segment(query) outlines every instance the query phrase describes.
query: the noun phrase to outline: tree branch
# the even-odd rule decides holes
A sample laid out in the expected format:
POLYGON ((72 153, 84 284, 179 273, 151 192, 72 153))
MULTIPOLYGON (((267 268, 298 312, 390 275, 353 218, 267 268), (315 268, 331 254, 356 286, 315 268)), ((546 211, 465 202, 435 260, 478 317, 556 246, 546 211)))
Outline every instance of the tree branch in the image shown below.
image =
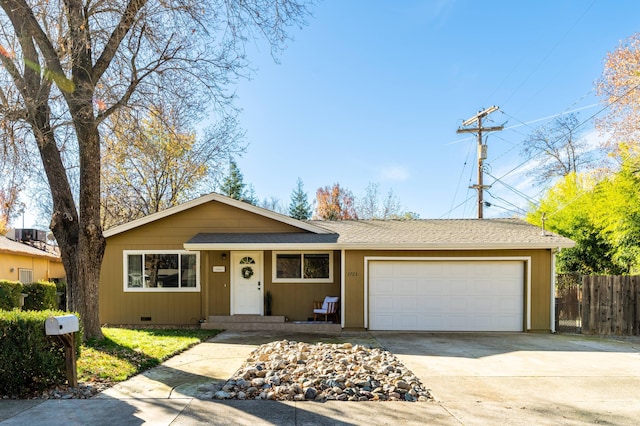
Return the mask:
POLYGON ((115 55, 122 41, 133 25, 139 12, 147 2, 147 0, 131 0, 128 4, 121 16, 120 21, 111 34, 100 56, 93 67, 91 72, 92 80, 95 82, 99 81, 102 76, 109 66, 115 55))

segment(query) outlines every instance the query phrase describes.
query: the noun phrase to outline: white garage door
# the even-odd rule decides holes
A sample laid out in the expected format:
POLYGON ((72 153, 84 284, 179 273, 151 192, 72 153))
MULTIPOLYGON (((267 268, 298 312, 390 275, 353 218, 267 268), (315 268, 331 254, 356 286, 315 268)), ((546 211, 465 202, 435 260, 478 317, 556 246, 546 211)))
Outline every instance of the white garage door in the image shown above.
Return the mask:
POLYGON ((374 330, 472 331, 522 331, 524 314, 524 263, 520 261, 369 261, 369 329, 374 330))

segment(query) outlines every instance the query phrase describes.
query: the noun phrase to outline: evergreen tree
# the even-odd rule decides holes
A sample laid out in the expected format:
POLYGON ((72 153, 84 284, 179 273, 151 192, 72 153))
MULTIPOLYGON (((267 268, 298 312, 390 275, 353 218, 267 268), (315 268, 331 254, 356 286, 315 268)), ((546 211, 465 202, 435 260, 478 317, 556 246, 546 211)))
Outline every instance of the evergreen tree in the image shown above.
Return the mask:
POLYGON ((240 200, 253 205, 256 206, 259 204, 259 199, 257 195, 254 187, 252 183, 248 187, 248 189, 244 191, 240 200))
POLYGON ((237 165, 234 160, 230 160, 229 170, 229 174, 225 178, 222 184, 221 190, 222 194, 234 199, 240 200, 244 200, 245 194, 245 187, 244 178, 237 165))
POLYGON ((297 186, 292 193, 291 198, 289 209, 289 216, 295 219, 302 220, 307 220, 311 217, 312 213, 312 209, 310 204, 306 193, 303 189, 303 183, 300 177, 297 181, 297 186))

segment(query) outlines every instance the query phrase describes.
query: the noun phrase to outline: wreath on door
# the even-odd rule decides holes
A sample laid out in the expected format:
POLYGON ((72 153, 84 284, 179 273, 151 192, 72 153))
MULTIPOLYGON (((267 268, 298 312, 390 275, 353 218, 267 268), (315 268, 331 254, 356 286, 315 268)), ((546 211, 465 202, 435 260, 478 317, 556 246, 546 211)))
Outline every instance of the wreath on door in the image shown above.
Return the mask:
POLYGON ((254 273, 253 269, 249 266, 246 266, 242 268, 241 273, 243 277, 243 278, 247 279, 251 278, 254 274, 254 273))

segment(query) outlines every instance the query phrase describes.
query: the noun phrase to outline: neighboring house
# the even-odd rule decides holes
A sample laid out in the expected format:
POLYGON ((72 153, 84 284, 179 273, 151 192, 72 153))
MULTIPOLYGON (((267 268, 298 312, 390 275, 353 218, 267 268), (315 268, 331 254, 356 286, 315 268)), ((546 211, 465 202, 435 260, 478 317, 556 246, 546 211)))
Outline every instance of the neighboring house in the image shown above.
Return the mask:
POLYGON ((100 322, 112 324, 196 324, 212 316, 263 315, 263 294, 268 290, 273 296, 273 315, 285 316, 292 321, 305 321, 312 316, 313 301, 329 296, 340 296, 342 328, 385 330, 510 331, 554 331, 554 263, 557 250, 575 245, 569 239, 547 232, 518 219, 370 221, 301 221, 216 194, 210 194, 184 204, 105 231, 106 249, 101 272, 100 295, 100 322))
POLYGON ((65 277, 65 271, 60 256, 50 247, 43 246, 39 248, 19 241, 15 241, 4 236, 0 236, 0 279, 4 280, 19 281, 23 283, 28 283, 43 280, 48 280, 61 279, 65 277))

